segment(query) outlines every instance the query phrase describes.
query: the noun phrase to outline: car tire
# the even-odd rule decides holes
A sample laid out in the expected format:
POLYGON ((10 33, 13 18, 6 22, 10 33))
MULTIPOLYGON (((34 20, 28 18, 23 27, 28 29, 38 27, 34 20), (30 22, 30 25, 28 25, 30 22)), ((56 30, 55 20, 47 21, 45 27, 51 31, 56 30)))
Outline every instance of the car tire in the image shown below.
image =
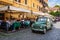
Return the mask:
POLYGON ((33 33, 36 31, 32 30, 33 33))
POLYGON ((52 29, 53 25, 51 23, 51 26, 50 31, 52 29))
POLYGON ((44 34, 46 34, 47 31, 46 28, 44 28, 43 33, 44 34))

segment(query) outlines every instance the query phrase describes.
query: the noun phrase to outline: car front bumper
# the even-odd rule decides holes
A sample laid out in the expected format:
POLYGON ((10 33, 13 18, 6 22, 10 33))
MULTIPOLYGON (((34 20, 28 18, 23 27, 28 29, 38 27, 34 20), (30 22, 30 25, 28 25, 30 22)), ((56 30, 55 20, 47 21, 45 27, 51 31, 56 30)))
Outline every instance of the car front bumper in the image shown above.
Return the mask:
POLYGON ((39 29, 31 28, 31 30, 38 31, 45 31, 43 29, 39 29))

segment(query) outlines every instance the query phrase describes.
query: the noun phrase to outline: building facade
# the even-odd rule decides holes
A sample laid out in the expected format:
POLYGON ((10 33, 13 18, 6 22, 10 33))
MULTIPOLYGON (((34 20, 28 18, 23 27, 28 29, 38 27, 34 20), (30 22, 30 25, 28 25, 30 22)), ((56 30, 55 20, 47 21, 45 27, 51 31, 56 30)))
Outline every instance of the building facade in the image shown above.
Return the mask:
POLYGON ((24 18, 35 18, 37 13, 39 16, 40 14, 38 13, 42 12, 41 8, 44 6, 38 1, 40 0, 0 0, 0 19, 4 19, 9 18, 9 19, 14 18, 21 18, 19 19, 24 18))
POLYGON ((48 12, 48 0, 39 0, 43 6, 41 9, 43 12, 48 12))

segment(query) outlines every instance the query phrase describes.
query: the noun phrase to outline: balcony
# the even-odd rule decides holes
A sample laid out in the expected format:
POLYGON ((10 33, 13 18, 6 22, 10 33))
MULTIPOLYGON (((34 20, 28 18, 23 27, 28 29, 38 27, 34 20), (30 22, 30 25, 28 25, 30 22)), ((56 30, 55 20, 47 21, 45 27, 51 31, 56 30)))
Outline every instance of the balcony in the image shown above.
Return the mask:
POLYGON ((7 5, 12 5, 13 4, 13 0, 0 0, 0 4, 7 5))
POLYGON ((43 0, 38 0, 42 3, 43 7, 48 7, 48 4, 43 0))
POLYGON ((45 13, 46 12, 48 12, 48 10, 44 8, 41 8, 41 11, 45 13))

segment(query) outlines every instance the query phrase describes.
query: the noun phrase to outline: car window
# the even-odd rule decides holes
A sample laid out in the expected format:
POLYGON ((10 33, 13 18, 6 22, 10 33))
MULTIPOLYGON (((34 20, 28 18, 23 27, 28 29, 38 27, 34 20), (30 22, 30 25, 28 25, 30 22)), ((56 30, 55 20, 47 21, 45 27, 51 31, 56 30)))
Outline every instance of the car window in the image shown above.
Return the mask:
POLYGON ((46 20, 49 22, 50 20, 51 19, 46 20))
POLYGON ((48 19, 44 18, 40 18, 36 21, 46 21, 48 19))

